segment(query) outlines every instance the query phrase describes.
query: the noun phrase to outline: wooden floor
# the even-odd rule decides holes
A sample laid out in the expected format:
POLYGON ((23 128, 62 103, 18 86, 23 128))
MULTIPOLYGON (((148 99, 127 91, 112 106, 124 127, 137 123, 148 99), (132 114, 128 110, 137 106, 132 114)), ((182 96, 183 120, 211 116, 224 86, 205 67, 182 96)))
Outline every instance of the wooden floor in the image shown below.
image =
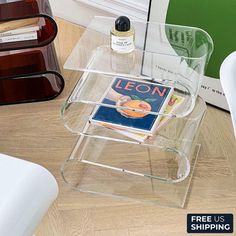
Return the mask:
MULTIPOLYGON (((65 129, 60 119, 60 108, 79 78, 79 74, 71 71, 63 71, 66 82, 65 91, 56 99, 49 102, 0 107, 0 152, 38 163, 49 169, 55 175, 60 187, 60 195, 39 226, 36 232, 36 236, 77 236, 81 235, 90 236, 145 236, 168 235, 181 236, 186 235, 186 213, 236 213, 236 144, 232 131, 232 127, 229 114, 209 106, 208 111, 201 130, 200 137, 202 148, 195 173, 188 203, 185 209, 176 209, 125 202, 108 198, 82 194, 72 191, 63 183, 60 173, 60 166, 68 157, 77 138, 65 129)), ((61 67, 83 32, 82 28, 58 19, 59 33, 56 41, 56 45, 61 67)))

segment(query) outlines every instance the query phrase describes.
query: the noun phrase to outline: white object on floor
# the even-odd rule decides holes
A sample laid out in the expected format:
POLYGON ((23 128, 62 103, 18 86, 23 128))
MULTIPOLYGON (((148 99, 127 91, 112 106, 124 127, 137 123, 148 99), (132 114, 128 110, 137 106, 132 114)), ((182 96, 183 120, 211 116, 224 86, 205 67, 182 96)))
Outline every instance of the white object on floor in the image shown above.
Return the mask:
POLYGON ((236 52, 233 52, 225 59, 221 66, 220 71, 220 80, 226 97, 229 107, 231 114, 233 124, 234 128, 235 137, 236 139, 236 52))
POLYGON ((49 171, 39 165, 11 157, 6 155, 0 154, 0 236, 32 236, 37 226, 38 225, 50 206, 56 198, 58 194, 58 186, 56 180, 49 171))

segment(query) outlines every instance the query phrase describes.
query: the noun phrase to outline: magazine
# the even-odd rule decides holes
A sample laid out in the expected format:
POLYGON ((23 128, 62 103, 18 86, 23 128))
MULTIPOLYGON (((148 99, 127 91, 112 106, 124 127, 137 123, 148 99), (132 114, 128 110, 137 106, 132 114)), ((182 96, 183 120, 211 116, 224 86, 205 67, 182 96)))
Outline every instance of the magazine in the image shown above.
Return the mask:
MULTIPOLYGON (((174 112, 183 102, 185 98, 181 96, 173 94, 169 102, 167 107, 166 108, 164 113, 166 114, 170 114, 174 112)), ((149 137, 148 135, 135 133, 122 130, 114 129, 117 132, 135 140, 140 141, 138 142, 143 142, 149 137)), ((171 118, 170 116, 163 116, 161 119, 159 124, 158 124, 156 132, 160 130, 171 118)))
POLYGON ((160 115, 150 114, 150 112, 157 113, 164 113, 164 112, 173 93, 173 87, 161 85, 158 83, 121 77, 115 77, 111 84, 105 93, 100 103, 104 105, 98 105, 90 118, 91 123, 122 131, 132 132, 144 135, 152 135, 155 131, 162 117, 160 115))

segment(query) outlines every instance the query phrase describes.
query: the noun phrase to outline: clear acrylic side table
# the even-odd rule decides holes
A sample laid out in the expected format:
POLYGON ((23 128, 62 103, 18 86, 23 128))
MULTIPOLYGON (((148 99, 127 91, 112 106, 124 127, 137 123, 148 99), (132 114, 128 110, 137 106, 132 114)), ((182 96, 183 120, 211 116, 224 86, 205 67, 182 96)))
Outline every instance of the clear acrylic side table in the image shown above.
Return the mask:
MULTIPOLYGON (((70 131, 79 135, 78 141, 69 158, 62 167, 62 175, 65 181, 74 189, 84 192, 100 194, 145 202, 149 202, 176 207, 183 207, 186 199, 200 147, 197 141, 199 129, 206 110, 205 102, 197 96, 202 76, 213 49, 213 44, 209 35, 201 29, 181 26, 160 24, 156 23, 132 22, 136 30, 136 50, 129 54, 122 55, 114 53, 109 46, 109 32, 116 19, 96 16, 87 29, 65 64, 65 69, 83 71, 82 77, 63 106, 61 113, 64 124, 70 131), (115 77, 135 78, 140 81, 144 81, 151 86, 158 83, 174 87, 174 93, 185 98, 180 107, 170 114, 149 112, 149 115, 162 116, 171 116, 169 122, 144 142, 139 142, 118 133, 111 129, 92 124, 89 118, 96 107, 101 106, 111 109, 132 109, 124 106, 109 105, 102 102, 102 96, 115 77), (146 45, 150 41, 160 45, 154 50, 147 50, 150 46, 146 45), (180 35, 180 40, 173 36, 180 35)), ((131 108, 136 112, 147 113, 147 111, 131 108)))

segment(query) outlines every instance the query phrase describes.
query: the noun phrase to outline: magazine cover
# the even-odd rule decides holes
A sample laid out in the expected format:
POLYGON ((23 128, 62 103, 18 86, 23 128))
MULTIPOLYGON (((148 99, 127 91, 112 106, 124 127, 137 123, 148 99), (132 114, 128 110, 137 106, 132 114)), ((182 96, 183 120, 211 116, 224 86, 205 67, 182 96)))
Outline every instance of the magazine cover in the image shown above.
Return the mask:
MULTIPOLYGON (((167 106, 164 112, 165 114, 169 114, 173 112, 179 108, 179 107, 183 102, 185 98, 181 96, 175 94, 174 93, 169 101, 167 106)), ((140 142, 144 142, 149 136, 148 135, 140 134, 132 132, 121 130, 119 130, 115 129, 115 131, 140 142)), ((162 116, 162 117, 158 125, 157 126, 156 132, 158 132, 164 125, 168 123, 168 121, 172 118, 169 116, 162 116)))
POLYGON ((161 116, 150 114, 148 113, 153 112, 158 112, 163 113, 172 95, 173 91, 172 87, 163 86, 159 84, 155 83, 150 83, 126 78, 116 77, 110 86, 102 99, 101 103, 121 107, 119 108, 114 108, 102 106, 99 106, 92 115, 90 121, 95 122, 101 123, 105 126, 111 125, 110 128, 116 128, 150 135, 154 132, 156 127, 160 120, 161 116), (126 107, 130 109, 121 109, 122 107, 126 107))

